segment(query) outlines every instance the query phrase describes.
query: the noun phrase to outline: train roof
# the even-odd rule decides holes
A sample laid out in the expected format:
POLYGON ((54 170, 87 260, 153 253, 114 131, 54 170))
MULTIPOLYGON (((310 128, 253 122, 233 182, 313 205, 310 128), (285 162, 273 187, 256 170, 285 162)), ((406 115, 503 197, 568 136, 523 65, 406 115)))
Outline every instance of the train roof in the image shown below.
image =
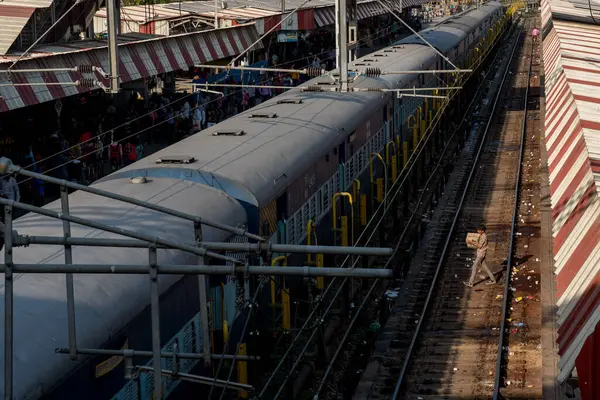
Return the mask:
MULTIPOLYGON (((64 274, 19 274, 14 276, 14 398, 36 398, 45 393, 78 365, 67 356, 54 353, 54 348, 67 346, 68 333, 64 274)), ((144 275, 93 275, 77 274, 74 278, 78 346, 95 348, 107 341, 149 305, 148 277, 144 275)), ((136 198, 195 215, 208 216, 214 220, 232 225, 246 223, 246 213, 238 202, 224 192, 191 182, 154 178, 144 184, 133 184, 125 178, 93 185, 98 188, 136 198)), ((73 215, 127 229, 168 238, 183 243, 192 243, 194 239, 193 223, 132 205, 77 191, 70 195, 70 208, 73 215)), ((90 247, 73 247, 73 262, 80 264, 144 264, 149 260, 148 249, 138 249, 90 247)), ((62 221, 30 213, 14 221, 14 227, 19 233, 34 236, 62 236, 62 221)), ((15 263, 41 264, 64 263, 64 249, 60 246, 33 245, 26 248, 20 247, 13 250, 15 263)), ((197 264, 197 256, 177 251, 158 249, 158 263, 185 264, 197 264)), ((72 237, 113 238, 118 236, 72 223, 72 237)), ((229 233, 206 227, 203 232, 206 241, 222 241, 228 239, 229 233)), ((181 278, 177 276, 159 276, 161 293, 181 278)), ((45 208, 60 212, 60 202, 53 202, 45 208)), ((0 295, 4 295, 4 285, 1 286, 0 295)), ((3 318, 0 327, 5 327, 3 318)), ((0 309, 5 310, 2 302, 0 309)))
MULTIPOLYGON (((470 33, 475 31, 483 22, 489 18, 491 14, 502 9, 502 4, 494 1, 485 4, 478 8, 470 10, 456 17, 450 18, 445 21, 430 28, 424 30, 418 33, 441 52, 446 53, 450 50, 466 37, 470 33)), ((412 35, 399 41, 398 44, 424 44, 422 40, 416 35, 412 35)))
MULTIPOLYGON (((230 193, 238 193, 245 197, 236 197, 256 205, 263 205, 285 189, 299 174, 303 173, 324 154, 323 149, 332 148, 340 143, 340 136, 351 134, 367 115, 377 111, 389 94, 361 92, 343 94, 332 92, 303 92, 297 88, 285 93, 183 140, 104 179, 108 180, 124 176, 147 175, 174 176, 201 181, 213 186, 224 188, 230 193), (169 165, 157 164, 155 160, 171 156, 192 156, 196 161, 189 165, 173 164, 169 165), (216 135, 220 133, 244 131, 244 136, 216 135), (302 104, 279 104, 286 100, 301 100, 302 104), (252 118, 258 115, 276 114, 276 118, 252 118)), ((353 62, 350 67, 363 68, 356 63, 389 70, 412 70, 427 67, 435 58, 435 53, 427 47, 418 45, 406 45, 382 50, 353 62)), ((396 88, 405 87, 414 75, 388 75, 375 78, 360 76, 352 86, 357 87, 396 88)), ((331 80, 325 76, 308 81, 307 85, 327 84, 331 80)))

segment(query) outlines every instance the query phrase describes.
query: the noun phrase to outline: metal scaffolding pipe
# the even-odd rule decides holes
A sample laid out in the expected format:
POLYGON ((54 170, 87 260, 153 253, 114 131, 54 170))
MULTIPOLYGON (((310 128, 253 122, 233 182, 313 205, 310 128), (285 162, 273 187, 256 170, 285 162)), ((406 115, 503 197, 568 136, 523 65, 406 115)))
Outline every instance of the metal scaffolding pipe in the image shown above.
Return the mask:
MULTIPOLYGON (((370 268, 322 268, 303 266, 274 267, 268 266, 231 266, 183 265, 156 265, 158 274, 181 275, 195 275, 199 274, 210 275, 239 274, 289 276, 322 277, 389 278, 393 276, 393 271, 388 269, 370 268)), ((12 273, 35 273, 60 274, 65 273, 88 274, 135 274, 147 275, 149 270, 147 265, 121 265, 99 264, 12 264, 12 273)), ((0 264, 0 274, 9 270, 6 264, 0 264)))
MULTIPOLYGON (((392 248, 359 247, 321 246, 297 245, 273 244, 269 242, 251 243, 205 242, 201 242, 200 245, 207 250, 217 251, 238 252, 260 252, 265 251, 269 253, 327 254, 342 255, 390 256, 393 252, 392 248)), ((126 239, 111 239, 71 237, 32 236, 24 235, 13 235, 13 246, 45 245, 107 247, 142 248, 147 248, 149 244, 143 241, 126 239)), ((156 246, 159 248, 168 248, 164 246, 156 246)))
MULTIPOLYGON (((145 351, 129 349, 118 350, 108 349, 100 349, 78 348, 76 350, 77 354, 93 356, 118 356, 130 358, 135 357, 153 357, 152 351, 145 351)), ((186 359, 197 359, 199 360, 204 358, 204 354, 200 353, 181 353, 177 352, 176 354, 177 358, 186 359)), ((249 361, 256 361, 261 360, 259 356, 239 355, 235 356, 236 360, 249 361)), ((212 354, 209 356, 214 359, 234 360, 234 355, 224 354, 212 354)), ((69 348, 56 348, 54 353, 61 354, 69 354, 70 350, 69 348)), ((175 353, 171 352, 161 352, 161 358, 172 358, 175 353)))
POLYGON ((201 256, 206 256, 239 264, 242 262, 234 258, 207 251, 205 249, 181 244, 175 241, 120 228, 98 222, 56 212, 42 208, 11 200, 0 198, 0 204, 6 205, 32 212, 52 218, 70 222, 112 233, 144 241, 153 245, 162 245, 166 247, 184 251, 201 256))
MULTIPOLYGON (((245 391, 250 391, 254 390, 254 387, 250 385, 235 382, 227 381, 196 375, 189 374, 178 372, 176 373, 172 371, 168 370, 161 370, 161 373, 165 375, 170 376, 174 379, 179 379, 189 381, 195 383, 210 385, 220 387, 224 387, 226 386, 236 390, 245 391)), ((154 368, 145 366, 136 366, 135 368, 145 372, 154 372, 154 368)))
MULTIPOLYGON (((291 69, 279 68, 259 67, 237 66, 230 66, 208 65, 203 64, 194 66, 198 68, 203 68, 221 70, 228 70, 251 71, 279 72, 286 73, 292 73, 307 74, 308 69, 291 69)), ((322 75, 326 73, 327 71, 323 69, 319 69, 322 75)))
MULTIPOLYGON (((231 226, 207 219, 189 214, 125 196, 88 186, 82 185, 68 181, 55 178, 42 174, 27 170, 19 166, 14 165, 11 160, 5 157, 0 157, 0 174, 7 174, 14 173, 52 183, 65 186, 75 190, 79 190, 90 193, 146 208, 194 222, 196 222, 238 235, 245 236, 250 239, 260 241, 266 240, 258 235, 251 234, 244 229, 231 226)), ((30 209, 28 211, 38 212, 30 209)))

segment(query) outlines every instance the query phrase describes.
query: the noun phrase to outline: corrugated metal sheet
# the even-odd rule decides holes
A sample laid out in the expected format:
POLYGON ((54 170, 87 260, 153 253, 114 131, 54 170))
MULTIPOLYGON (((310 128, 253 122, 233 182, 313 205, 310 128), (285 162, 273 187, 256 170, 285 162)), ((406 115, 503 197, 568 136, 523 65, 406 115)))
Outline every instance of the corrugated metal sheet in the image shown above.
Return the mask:
POLYGON ((33 14, 36 8, 34 7, 19 5, 8 5, 0 2, 0 54, 5 54, 18 37, 30 18, 33 14))
POLYGON ((50 6, 55 0, 4 0, 0 3, 3 5, 10 6, 16 6, 36 8, 45 8, 50 6))
MULTIPOLYGON (((542 0, 542 16, 544 36, 543 47, 546 99, 545 131, 548 156, 553 222, 553 245, 557 286, 559 328, 558 333, 560 382, 568 378, 578 359, 589 357, 581 351, 600 320, 600 205, 598 194, 600 187, 600 107, 600 26, 556 19, 567 2, 561 2, 555 14, 554 0, 542 0)), ((578 365, 586 364, 578 361, 578 365)))
MULTIPOLYGON (((370 17, 387 14, 387 10, 377 2, 362 2, 357 5, 357 15, 359 21, 370 17)), ((321 27, 335 24, 335 6, 331 6, 327 7, 323 7, 315 9, 315 26, 320 28, 321 27)))
POLYGON ((424 4, 429 2, 429 0, 402 0, 402 8, 417 7, 421 6, 424 4))
MULTIPOLYGON (((121 8, 121 20, 123 20, 143 24, 152 21, 181 18, 186 17, 191 15, 191 13, 177 9, 168 8, 161 4, 157 4, 150 8, 142 5, 138 6, 127 6, 121 8), (148 14, 149 10, 152 10, 153 15, 148 14)), ((94 17, 107 18, 106 8, 101 8, 96 13, 94 17)))
POLYGON ((595 23, 600 22, 600 1, 596 0, 550 0, 550 4, 555 19, 566 20, 588 23, 595 23))
MULTIPOLYGON (((259 37, 255 27, 251 25, 241 25, 235 27, 147 40, 120 44, 119 49, 121 82, 136 80, 166 72, 184 69, 190 66, 234 56, 239 54, 259 37)), ((68 86, 41 86, 0 86, 0 112, 15 109, 85 92, 89 89, 68 86)), ((105 46, 33 58, 19 62, 15 68, 31 69, 72 67, 78 65, 92 65, 101 66, 108 72, 108 54, 105 46)), ((6 74, 0 74, 0 83, 73 82, 82 77, 78 74, 70 72, 50 73, 13 74, 10 82, 6 74)), ((98 73, 91 76, 108 84, 98 73)), ((0 70, 7 68, 8 63, 0 63, 0 70)))

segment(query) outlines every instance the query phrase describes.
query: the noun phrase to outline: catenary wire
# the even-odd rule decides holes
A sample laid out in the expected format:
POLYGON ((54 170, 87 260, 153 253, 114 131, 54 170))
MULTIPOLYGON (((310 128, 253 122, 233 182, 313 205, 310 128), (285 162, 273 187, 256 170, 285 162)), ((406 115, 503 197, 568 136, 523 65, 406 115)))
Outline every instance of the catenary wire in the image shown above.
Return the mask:
MULTIPOLYGON (((35 164, 42 163, 87 143, 95 140, 102 136, 109 134, 113 134, 117 130, 143 118, 158 110, 168 107, 192 96, 197 94, 193 92, 184 96, 165 105, 161 105, 152 111, 137 117, 128 122, 122 124, 109 130, 91 137, 86 140, 62 150, 35 162, 35 164)), ((134 133, 107 145, 103 145, 101 149, 103 151, 112 144, 118 143, 122 142, 170 121, 180 116, 176 113, 173 117, 166 119, 146 128, 139 130, 134 133)), ((94 150, 81 155, 62 164, 45 171, 47 173, 63 167, 75 160, 78 160, 97 153, 99 149, 94 150)), ((331 52, 329 50, 319 53, 307 56, 284 63, 291 64, 300 61, 310 59, 331 52)), ((219 99, 214 99, 190 109, 190 112, 194 111, 202 106, 206 106, 215 102, 219 99)), ((241 89, 221 97, 226 98, 238 94, 244 90, 244 84, 239 85, 241 89)), ((17 183, 21 184, 33 178, 27 178, 17 183)), ((319 61, 329 60, 336 57, 334 56, 325 58, 319 61)), ((384 33, 374 37, 375 40, 385 35, 384 33)), ((261 83, 270 81, 272 77, 261 81, 261 83)), ((24 168, 34 167, 33 163, 24 168)), ((365 44, 368 39, 363 39, 365 44)), ((286 76, 290 74, 282 74, 286 76)))

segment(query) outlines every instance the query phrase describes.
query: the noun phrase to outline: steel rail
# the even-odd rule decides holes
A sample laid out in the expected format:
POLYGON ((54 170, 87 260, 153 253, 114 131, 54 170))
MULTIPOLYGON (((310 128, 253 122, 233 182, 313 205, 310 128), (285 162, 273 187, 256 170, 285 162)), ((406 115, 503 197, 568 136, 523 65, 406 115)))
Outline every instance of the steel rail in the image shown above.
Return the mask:
POLYGON ((517 176, 515 184, 515 191, 513 215, 510 234, 507 264, 506 283, 505 281, 502 312, 501 316, 500 337, 498 345, 494 384, 493 400, 499 400, 501 397, 500 390, 501 380, 502 358, 504 351, 504 345, 507 334, 506 319, 509 306, 509 288, 512 280, 511 276, 515 239, 515 230, 518 224, 519 202, 519 194, 522 180, 521 174, 526 138, 526 133, 528 106, 528 101, 534 49, 535 42, 532 41, 527 78, 527 84, 524 97, 523 112, 523 119, 521 129, 520 149, 517 170, 517 176))
MULTIPOLYGON (((426 145, 432 136, 430 127, 429 132, 422 137, 417 145, 417 149, 410 155, 406 165, 400 172, 396 180, 384 197, 390 196, 390 192, 396 187, 396 191, 392 197, 392 202, 402 188, 416 164, 416 160, 420 157, 426 145)), ((273 379, 275 375, 279 371, 301 335, 296 335, 277 365, 270 375, 259 395, 259 399, 264 395, 273 379)), ((299 331, 304 331, 312 320, 316 313, 325 302, 324 299, 334 287, 337 281, 335 277, 327 286, 319 300, 305 321, 299 331)), ((372 216, 361 234, 354 245, 355 247, 365 235, 367 231, 384 206, 382 202, 372 216)), ((305 345, 289 373, 282 386, 286 383, 291 373, 298 364, 299 357, 300 359, 309 345, 305 345)), ((365 244, 368 244, 384 217, 382 215, 365 244)), ((341 290, 347 281, 346 277, 336 292, 332 301, 334 301, 341 292, 341 290)), ((435 123, 439 123, 443 109, 441 107, 434 119, 435 123)), ((480 65, 482 60, 489 55, 489 50, 478 58, 477 67, 480 65)), ((340 265, 342 269, 351 257, 347 256, 340 265)), ((323 321, 331 306, 330 305, 320 319, 322 323, 323 321)), ((457 93, 454 91, 449 99, 445 103, 445 107, 457 93)), ((499 36, 494 45, 489 48, 493 48, 500 41, 501 37, 499 36)), ((314 332, 322 324, 320 323, 314 328, 314 332)), ((351 268, 357 264, 359 260, 356 260, 351 268)), ((389 210, 390 205, 383 213, 389 210)), ((435 127, 435 124, 430 125, 435 127)))
MULTIPOLYGON (((354 317, 347 328, 345 333, 334 355, 330 361, 327 369, 321 379, 321 383, 313 396, 313 400, 317 400, 325 384, 327 378, 349 335, 360 313, 366 304, 379 281, 378 277, 375 282, 372 284, 360 305, 357 309, 354 317)), ((477 88, 476 92, 466 109, 466 110, 460 123, 449 138, 447 143, 444 148, 434 169, 431 173, 424 186, 428 187, 442 163, 443 158, 457 133, 461 131, 461 129, 465 122, 476 101, 482 93, 481 90, 484 86, 484 80, 477 88)), ((397 242, 398 244, 394 250, 393 257, 398 249, 400 244, 404 238, 417 212, 416 210, 411 215, 400 237, 397 242)), ((424 189, 415 204, 420 204, 426 192, 424 189)), ((495 62, 499 55, 497 52, 491 63, 495 62)), ((491 72, 490 68, 486 73, 486 78, 491 72)), ((387 269, 389 262, 384 265, 383 269, 387 269)))
POLYGON ((408 369, 414 349, 421 332, 421 328, 426 314, 444 262, 447 251, 452 240, 454 231, 457 225, 470 184, 477 168, 478 162, 487 138, 495 113, 498 103, 503 93, 503 90, 519 43, 523 32, 523 26, 521 26, 504 72, 503 77, 493 103, 492 109, 482 136, 481 141, 474 160, 464 189, 457 207, 457 209, 440 257, 436 269, 427 297, 419 318, 416 329, 410 344, 393 394, 392 399, 397 399, 408 369))

